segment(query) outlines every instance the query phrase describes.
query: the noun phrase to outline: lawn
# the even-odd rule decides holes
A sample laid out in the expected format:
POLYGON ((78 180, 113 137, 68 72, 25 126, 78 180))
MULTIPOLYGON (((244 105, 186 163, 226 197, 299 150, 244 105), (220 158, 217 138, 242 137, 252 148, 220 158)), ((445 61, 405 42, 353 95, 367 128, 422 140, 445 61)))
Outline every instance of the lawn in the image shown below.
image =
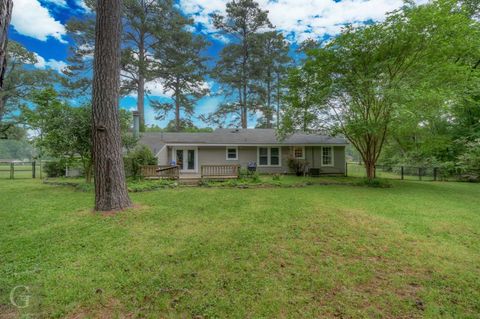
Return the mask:
POLYGON ((274 187, 244 189, 208 187, 180 187, 130 194, 137 207, 111 216, 91 213, 93 194, 65 186, 44 185, 38 180, 20 180, 0 180, 0 318, 14 318, 23 314, 35 318, 335 318, 389 318, 442 317, 480 318, 480 185, 463 183, 394 181, 392 188, 373 188, 345 185, 313 185, 302 187, 274 187), (11 298, 24 309, 16 308, 10 303, 11 298))

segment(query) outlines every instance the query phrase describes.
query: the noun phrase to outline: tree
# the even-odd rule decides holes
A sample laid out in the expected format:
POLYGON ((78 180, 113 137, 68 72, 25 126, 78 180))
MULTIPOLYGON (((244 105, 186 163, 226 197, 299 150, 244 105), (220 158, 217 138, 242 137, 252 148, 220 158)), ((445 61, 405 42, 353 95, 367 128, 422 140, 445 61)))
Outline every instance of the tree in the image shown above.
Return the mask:
POLYGON ((165 93, 170 93, 173 102, 160 102, 152 101, 152 106, 157 112, 157 119, 164 119, 173 109, 175 116, 175 130, 179 132, 182 128, 182 123, 190 120, 194 113, 195 103, 209 92, 205 79, 207 73, 207 69, 205 65, 206 59, 201 55, 207 43, 202 36, 194 35, 185 28, 193 22, 182 17, 178 16, 172 23, 170 32, 164 37, 164 41, 159 43, 155 49, 155 56, 159 61, 156 72, 161 79, 164 87, 165 93))
POLYGON ((70 19, 66 25, 67 34, 72 39, 70 48, 71 54, 67 57, 68 65, 63 71, 66 76, 62 79, 63 85, 66 89, 66 93, 77 98, 80 97, 90 98, 91 94, 92 82, 93 57, 95 44, 95 13, 93 4, 90 3, 90 11, 88 11, 80 18, 75 17, 70 19))
POLYGON ((92 149, 91 128, 91 107, 87 105, 79 107, 72 107, 60 100, 56 91, 52 88, 48 88, 41 91, 34 92, 32 100, 33 107, 24 106, 22 109, 22 117, 29 128, 36 131, 35 145, 41 152, 42 157, 46 154, 58 158, 64 158, 69 161, 73 161, 78 158, 82 164, 87 183, 90 183, 92 175, 92 164, 91 147, 92 149))
POLYGON ((285 108, 282 120, 282 126, 288 127, 292 130, 296 130, 304 132, 317 131, 324 128, 322 114, 324 111, 322 106, 324 101, 320 98, 322 92, 319 88, 319 83, 316 82, 315 69, 311 68, 310 65, 306 65, 301 68, 292 68, 289 72, 285 81, 287 92, 282 98, 285 108))
POLYGON ((132 203, 128 195, 123 164, 120 126, 118 105, 119 101, 120 81, 120 57, 122 0, 97 1, 93 83, 92 106, 92 113, 93 123, 92 127, 94 172, 95 176, 95 209, 99 211, 121 210, 130 207, 132 203))
POLYGON ((259 71, 257 71, 261 97, 260 110, 263 114, 262 118, 257 120, 257 127, 268 128, 273 128, 273 117, 276 113, 277 125, 280 117, 280 106, 282 87, 282 81, 287 69, 286 65, 290 62, 288 42, 284 38, 282 34, 275 31, 270 31, 258 35, 258 41, 256 41, 256 52, 252 57, 256 59, 255 64, 259 71))
POLYGON ((464 11, 460 9, 458 2, 450 2, 446 1, 410 13, 416 21, 444 17, 450 21, 441 21, 441 27, 436 31, 440 34, 445 34, 448 41, 439 42, 435 49, 436 53, 427 55, 431 62, 417 66, 416 74, 424 74, 428 71, 428 83, 417 81, 417 85, 411 88, 405 87, 402 94, 410 98, 404 100, 392 122, 388 137, 380 161, 387 164, 396 165, 429 166, 441 166, 451 162, 457 162, 460 155, 467 150, 467 144, 474 141, 480 137, 480 115, 478 90, 479 86, 479 73, 475 70, 478 66, 478 42, 477 38, 478 24, 474 21, 469 22, 472 15, 471 6, 464 11), (452 65, 437 60, 439 54, 456 63, 452 65), (426 70, 424 66, 432 63, 438 64, 426 70), (463 68, 463 72, 450 72, 463 68))
MULTIPOLYGON (((373 178, 375 166, 379 158, 393 122, 402 120, 406 105, 421 101, 422 97, 442 95, 443 105, 462 96, 467 83, 479 76, 471 68, 473 57, 478 56, 479 25, 470 18, 455 1, 440 0, 421 6, 406 6, 401 10, 390 15, 384 22, 361 27, 348 27, 336 38, 324 47, 311 51, 303 69, 313 71, 314 79, 311 84, 315 93, 314 102, 310 104, 311 110, 318 111, 328 126, 346 137, 359 152, 365 164, 368 178, 373 178)), ((296 123, 291 123, 285 127, 290 131, 294 129, 296 123)))
MULTIPOLYGON (((125 95, 133 93, 137 95, 137 107, 140 118, 140 131, 144 130, 145 123, 144 110, 145 99, 149 93, 146 84, 157 76, 152 71, 156 62, 153 56, 153 46, 159 42, 163 42, 164 35, 169 29, 170 21, 180 14, 174 8, 172 0, 124 0, 122 10, 123 31, 122 35, 121 84, 121 94, 125 95)), ((69 65, 64 73, 68 76, 64 84, 71 93, 76 95, 81 94, 86 95, 90 94, 92 81, 91 82, 92 60, 95 35, 94 31, 96 9, 93 3, 86 1, 91 10, 81 18, 73 18, 68 21, 67 26, 68 35, 74 40, 71 48, 72 54, 68 59, 69 65)))
MULTIPOLYGON (((92 168, 92 110, 91 105, 87 104, 76 107, 72 107, 59 97, 59 95, 52 87, 37 91, 32 93, 31 105, 24 105, 21 109, 21 116, 23 121, 29 129, 35 131, 33 139, 36 147, 40 152, 41 158, 46 155, 72 162, 80 161, 82 165, 85 176, 87 182, 90 183, 93 176, 92 168)), ((131 113, 122 109, 119 116, 122 136, 122 145, 127 149, 134 149, 136 141, 128 131, 131 126, 131 113)))
POLYGON ((8 34, 8 30, 11 18, 13 5, 13 0, 4 0, 0 5, 0 90, 3 86, 3 80, 6 66, 7 62, 7 52, 8 34))
MULTIPOLYGON (((209 121, 214 122, 221 118, 225 119, 225 115, 232 114, 238 115, 239 124, 243 128, 247 128, 249 114, 257 108, 254 97, 258 93, 253 82, 256 75, 253 73, 258 72, 252 62, 252 58, 254 43, 259 40, 257 37, 261 30, 273 27, 268 19, 268 12, 261 10, 258 4, 252 0, 234 0, 226 4, 226 17, 219 14, 212 15, 213 20, 215 27, 221 31, 233 41, 224 47, 220 55, 220 59, 213 72, 213 76, 223 85, 225 96, 234 98, 236 102, 226 103, 222 104, 216 112, 210 117, 209 121)), ((234 120, 238 119, 235 115, 234 120)))
POLYGON ((31 96, 31 92, 42 88, 56 79, 57 77, 52 70, 42 70, 32 68, 33 64, 37 63, 37 59, 34 53, 30 52, 17 42, 13 41, 9 41, 8 46, 8 57, 4 75, 3 88, 0 92, 0 134, 4 137, 8 129, 16 122, 15 118, 19 105, 30 100, 31 96))
POLYGON ((139 111, 140 123, 140 130, 144 131, 145 122, 144 109, 145 96, 147 92, 145 87, 145 83, 154 79, 155 75, 151 72, 155 61, 153 55, 154 45, 164 42, 164 37, 170 37, 165 33, 171 30, 168 26, 172 19, 177 20, 180 14, 174 9, 172 0, 161 1, 155 0, 124 0, 124 25, 123 42, 124 46, 122 54, 122 93, 136 92, 137 98, 137 110, 139 111))

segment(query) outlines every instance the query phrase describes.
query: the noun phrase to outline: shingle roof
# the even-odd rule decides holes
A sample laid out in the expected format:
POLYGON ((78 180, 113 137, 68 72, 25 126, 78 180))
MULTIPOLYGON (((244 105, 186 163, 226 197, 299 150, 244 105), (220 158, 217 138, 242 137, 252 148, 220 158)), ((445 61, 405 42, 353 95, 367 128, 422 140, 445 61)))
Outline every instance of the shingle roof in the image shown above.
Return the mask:
POLYGON ((316 145, 320 144, 339 145, 344 145, 348 144, 345 138, 338 138, 322 135, 315 134, 295 133, 286 137, 283 141, 276 136, 276 130, 272 129, 216 129, 215 131, 206 133, 174 133, 170 132, 148 133, 142 133, 140 143, 144 144, 158 151, 164 144, 207 144, 230 145, 267 145, 265 144, 292 145, 298 144, 305 145, 316 145))

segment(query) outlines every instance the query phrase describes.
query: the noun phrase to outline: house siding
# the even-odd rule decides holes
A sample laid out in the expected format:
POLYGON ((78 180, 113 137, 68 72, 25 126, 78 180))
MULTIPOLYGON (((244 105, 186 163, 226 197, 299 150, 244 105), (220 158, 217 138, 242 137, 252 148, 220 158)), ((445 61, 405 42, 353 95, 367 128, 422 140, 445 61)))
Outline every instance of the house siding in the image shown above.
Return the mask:
MULTIPOLYGON (((237 164, 246 169, 249 162, 258 162, 257 154, 258 146, 238 146, 238 160, 226 160, 226 146, 198 146, 198 170, 203 165, 214 165, 237 164)), ((334 146, 334 165, 327 167, 321 165, 321 146, 305 146, 305 160, 309 163, 308 168, 319 168, 321 174, 345 174, 345 146, 334 146)), ((270 174, 277 173, 289 173, 288 160, 291 154, 291 146, 281 146, 281 166, 257 166, 257 171, 261 173, 266 173, 270 174)), ((158 157, 159 165, 168 165, 172 157, 172 147, 166 147, 158 157)))
POLYGON ((323 166, 321 163, 321 157, 322 155, 321 150, 321 146, 308 147, 308 145, 305 149, 305 159, 309 164, 309 168, 319 168, 321 174, 345 174, 345 146, 334 146, 333 149, 334 166, 323 166))

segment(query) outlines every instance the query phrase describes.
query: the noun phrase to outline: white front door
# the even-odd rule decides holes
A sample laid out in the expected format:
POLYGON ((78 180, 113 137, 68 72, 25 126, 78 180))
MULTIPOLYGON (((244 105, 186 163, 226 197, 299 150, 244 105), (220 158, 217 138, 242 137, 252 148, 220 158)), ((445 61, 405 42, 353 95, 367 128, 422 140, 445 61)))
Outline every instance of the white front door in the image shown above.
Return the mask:
POLYGON ((185 172, 197 172, 198 152, 197 148, 174 148, 172 154, 172 159, 179 167, 180 171, 185 172))

